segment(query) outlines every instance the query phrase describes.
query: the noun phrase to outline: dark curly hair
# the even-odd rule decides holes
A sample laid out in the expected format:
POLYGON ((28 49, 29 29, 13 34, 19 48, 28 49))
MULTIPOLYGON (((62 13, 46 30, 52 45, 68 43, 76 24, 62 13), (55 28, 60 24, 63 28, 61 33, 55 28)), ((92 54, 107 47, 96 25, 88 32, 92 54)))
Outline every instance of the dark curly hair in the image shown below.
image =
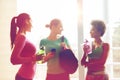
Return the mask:
POLYGON ((100 20, 93 20, 91 23, 91 24, 96 30, 100 32, 101 36, 103 36, 106 30, 106 26, 104 22, 100 20))

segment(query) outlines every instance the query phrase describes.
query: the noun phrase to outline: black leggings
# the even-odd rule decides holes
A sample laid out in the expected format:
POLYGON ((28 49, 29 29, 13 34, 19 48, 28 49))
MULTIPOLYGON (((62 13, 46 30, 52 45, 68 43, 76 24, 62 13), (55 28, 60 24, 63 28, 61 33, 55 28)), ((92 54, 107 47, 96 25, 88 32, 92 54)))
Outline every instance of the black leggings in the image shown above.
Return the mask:
POLYGON ((28 79, 21 77, 18 73, 15 77, 15 80, 34 80, 32 79, 28 79))

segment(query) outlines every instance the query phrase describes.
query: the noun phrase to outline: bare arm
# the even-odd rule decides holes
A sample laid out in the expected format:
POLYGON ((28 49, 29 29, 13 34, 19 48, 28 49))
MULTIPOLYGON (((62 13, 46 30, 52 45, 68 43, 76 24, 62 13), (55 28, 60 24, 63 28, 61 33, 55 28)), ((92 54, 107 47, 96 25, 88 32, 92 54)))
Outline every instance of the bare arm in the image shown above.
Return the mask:
POLYGON ((17 40, 13 49, 11 57, 11 63, 15 65, 15 64, 19 64, 28 63, 34 61, 35 61, 35 56, 28 57, 24 57, 20 56, 21 53, 25 45, 26 38, 24 37, 26 36, 20 35, 17 40))

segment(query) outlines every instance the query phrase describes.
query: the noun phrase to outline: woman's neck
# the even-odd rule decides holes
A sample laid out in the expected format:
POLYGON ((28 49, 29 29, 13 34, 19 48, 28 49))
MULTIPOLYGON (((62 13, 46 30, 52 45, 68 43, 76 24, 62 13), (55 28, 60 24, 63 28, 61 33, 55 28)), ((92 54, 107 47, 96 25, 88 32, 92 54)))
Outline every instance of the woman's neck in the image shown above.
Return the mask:
POLYGON ((55 34, 50 34, 48 37, 49 40, 56 40, 57 39, 57 35, 55 34))
POLYGON ((50 33, 50 35, 48 37, 49 40, 57 40, 60 36, 57 34, 50 33))
POLYGON ((22 34, 26 34, 26 31, 22 30, 19 30, 18 33, 22 34))
POLYGON ((26 35, 26 32, 22 31, 18 31, 19 32, 16 34, 20 35, 18 34, 26 35))
POLYGON ((94 43, 93 41, 93 46, 94 44, 95 48, 100 46, 102 43, 102 42, 101 38, 95 38, 94 43))
POLYGON ((100 42, 101 44, 102 40, 101 38, 96 38, 95 37, 94 42, 99 44, 100 42))

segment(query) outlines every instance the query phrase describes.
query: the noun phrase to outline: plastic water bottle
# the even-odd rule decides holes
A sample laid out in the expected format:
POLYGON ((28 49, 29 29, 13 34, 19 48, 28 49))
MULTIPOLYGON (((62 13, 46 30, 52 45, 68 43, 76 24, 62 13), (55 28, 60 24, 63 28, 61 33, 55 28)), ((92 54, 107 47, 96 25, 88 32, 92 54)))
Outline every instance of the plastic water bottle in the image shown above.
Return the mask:
POLYGON ((53 47, 51 50, 51 53, 55 55, 56 51, 55 47, 54 49, 53 47))
MULTIPOLYGON (((45 48, 42 46, 38 52, 37 55, 44 55, 45 53, 45 48)), ((42 62, 41 60, 36 62, 39 64, 43 63, 42 62)))
POLYGON ((46 54, 46 55, 43 59, 42 63, 47 62, 47 61, 55 56, 56 50, 55 48, 52 48, 50 52, 46 54))
POLYGON ((92 48, 90 42, 87 40, 86 39, 83 45, 84 48, 86 48, 86 52, 87 54, 91 54, 92 52, 92 48))
POLYGON ((54 48, 53 47, 49 53, 48 52, 46 56, 48 57, 45 57, 49 59, 54 57, 56 52, 56 49, 54 48))

